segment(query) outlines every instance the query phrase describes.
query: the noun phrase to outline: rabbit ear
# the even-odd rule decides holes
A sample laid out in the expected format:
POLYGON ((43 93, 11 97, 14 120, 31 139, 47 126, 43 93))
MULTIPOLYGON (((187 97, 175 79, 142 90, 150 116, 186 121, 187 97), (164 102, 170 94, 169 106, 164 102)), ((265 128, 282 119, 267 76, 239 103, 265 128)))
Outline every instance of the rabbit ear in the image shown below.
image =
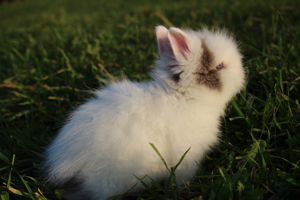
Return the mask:
POLYGON ((161 57, 165 56, 173 58, 174 56, 169 39, 168 38, 168 30, 163 26, 157 26, 156 28, 156 32, 158 47, 159 53, 161 57))
POLYGON ((177 28, 172 27, 172 28, 169 29, 168 34, 168 38, 170 42, 173 52, 175 56, 176 60, 180 62, 184 60, 187 60, 186 53, 190 51, 188 45, 188 37, 184 32, 177 28))

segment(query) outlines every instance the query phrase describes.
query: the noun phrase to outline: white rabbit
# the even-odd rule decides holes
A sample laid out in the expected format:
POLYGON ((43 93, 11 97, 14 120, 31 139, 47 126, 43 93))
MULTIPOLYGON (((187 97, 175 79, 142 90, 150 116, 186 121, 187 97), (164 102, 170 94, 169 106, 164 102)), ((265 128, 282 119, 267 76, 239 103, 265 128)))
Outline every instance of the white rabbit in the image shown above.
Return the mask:
MULTIPOLYGON (((121 194, 128 190, 138 181, 134 175, 141 178, 146 174, 158 181, 168 178, 169 173, 160 159, 149 143, 153 143, 160 152, 169 166, 174 166, 186 150, 191 147, 188 153, 176 172, 178 185, 193 179, 198 167, 197 163, 218 140, 220 121, 227 104, 233 96, 240 91, 244 83, 245 74, 242 64, 242 57, 234 40, 224 31, 212 31, 204 30, 200 31, 182 30, 175 28, 166 29, 162 26, 157 26, 156 33, 160 58, 156 62, 156 68, 150 73, 155 80, 145 83, 139 83, 126 80, 110 83, 106 88, 96 91, 97 98, 88 101, 77 109, 70 117, 68 121, 46 151, 47 180, 49 184, 67 191, 65 198, 75 200, 80 199, 103 200, 115 195, 121 194)), ((135 189, 141 189, 143 184, 139 184, 135 189)))

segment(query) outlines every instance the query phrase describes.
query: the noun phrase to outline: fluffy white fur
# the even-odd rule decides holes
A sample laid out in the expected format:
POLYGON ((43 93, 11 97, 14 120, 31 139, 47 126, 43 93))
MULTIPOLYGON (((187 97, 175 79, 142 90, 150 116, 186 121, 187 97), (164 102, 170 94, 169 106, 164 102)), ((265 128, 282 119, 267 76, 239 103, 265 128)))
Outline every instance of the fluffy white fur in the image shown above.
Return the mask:
MULTIPOLYGON (((45 166, 48 170, 47 181, 54 186, 61 187, 71 180, 80 183, 78 187, 67 190, 66 198, 74 200, 81 199, 104 200, 111 196, 121 194, 133 186, 137 181, 133 174, 141 178, 146 174, 157 180, 164 180, 169 176, 168 172, 160 159, 148 143, 153 143, 161 153, 169 166, 174 166, 186 150, 192 147, 177 171, 177 182, 181 184, 193 179, 198 167, 197 161, 217 142, 219 131, 220 118, 223 114, 227 103, 243 87, 244 79, 244 71, 242 65, 242 57, 234 40, 223 31, 211 32, 207 30, 198 31, 182 30, 175 28, 166 29, 162 26, 157 26, 156 32, 160 57, 156 62, 157 67, 150 73, 155 80, 145 83, 137 83, 126 80, 110 83, 106 88, 96 91, 97 97, 80 106, 72 115, 53 142, 47 149, 45 166), (221 85, 219 89, 213 89, 197 82, 197 70, 202 67, 203 42, 214 57, 210 64, 212 72, 219 64, 223 63, 223 68, 217 71, 221 85), (170 77, 175 74, 179 74, 176 81, 170 77)), ((134 189, 141 189, 141 185, 134 189)))

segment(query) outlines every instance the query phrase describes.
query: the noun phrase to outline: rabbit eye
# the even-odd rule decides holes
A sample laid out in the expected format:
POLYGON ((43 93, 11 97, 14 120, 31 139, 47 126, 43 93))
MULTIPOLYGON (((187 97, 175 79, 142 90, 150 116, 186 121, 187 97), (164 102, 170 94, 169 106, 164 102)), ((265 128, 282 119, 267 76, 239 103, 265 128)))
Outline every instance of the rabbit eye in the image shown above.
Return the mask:
POLYGON ((223 63, 220 64, 215 67, 216 70, 219 70, 223 68, 223 63))

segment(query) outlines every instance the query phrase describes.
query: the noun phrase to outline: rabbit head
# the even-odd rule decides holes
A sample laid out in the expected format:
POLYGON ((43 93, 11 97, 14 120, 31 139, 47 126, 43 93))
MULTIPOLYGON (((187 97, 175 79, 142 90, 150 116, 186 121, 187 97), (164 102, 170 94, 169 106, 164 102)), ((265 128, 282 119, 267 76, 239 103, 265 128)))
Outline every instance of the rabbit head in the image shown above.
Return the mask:
POLYGON ((242 57, 234 40, 224 31, 220 31, 212 32, 207 30, 197 31, 187 31, 176 28, 170 28, 169 30, 162 26, 158 26, 156 29, 157 42, 158 44, 159 58, 156 62, 157 67, 152 74, 155 80, 163 82, 169 87, 177 91, 190 97, 195 98, 204 92, 215 93, 220 95, 228 101, 243 87, 245 74, 242 65, 242 57))

